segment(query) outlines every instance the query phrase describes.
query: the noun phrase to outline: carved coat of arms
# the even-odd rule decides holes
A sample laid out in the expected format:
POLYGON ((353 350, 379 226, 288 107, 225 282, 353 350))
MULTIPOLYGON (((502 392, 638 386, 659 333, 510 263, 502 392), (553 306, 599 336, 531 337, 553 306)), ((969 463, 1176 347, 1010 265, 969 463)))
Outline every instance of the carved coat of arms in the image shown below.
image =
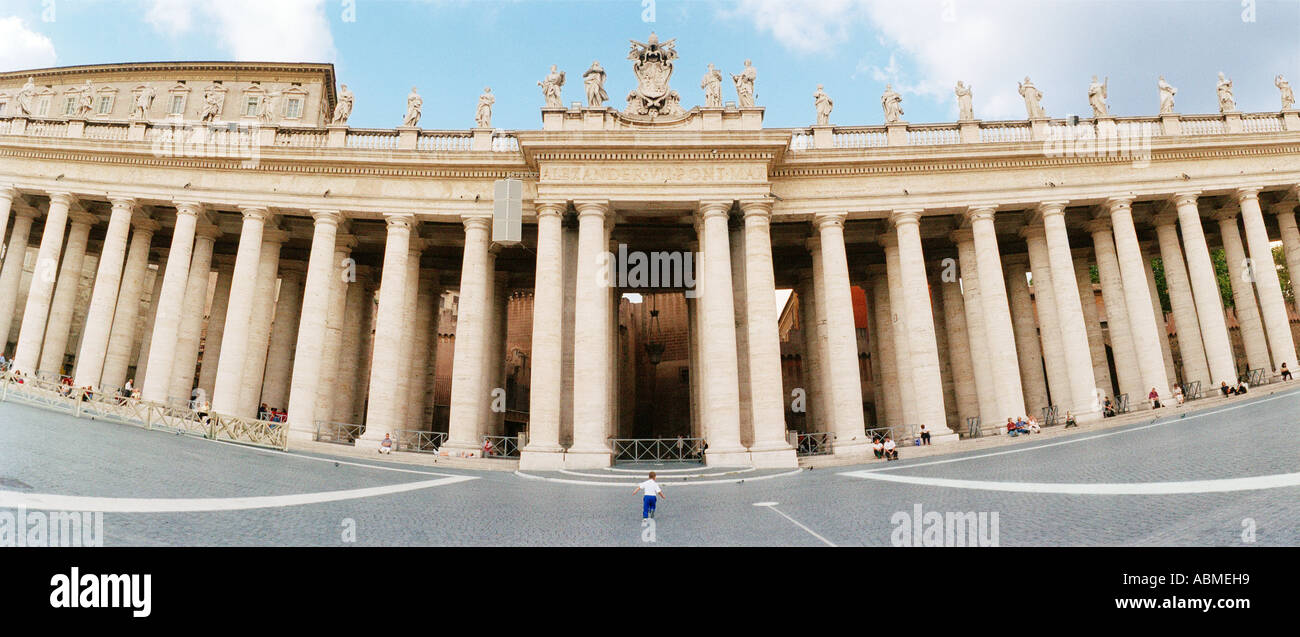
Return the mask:
POLYGON ((628 58, 633 61, 633 69, 638 82, 637 88, 629 93, 626 114, 630 116, 654 118, 658 116, 676 117, 683 114, 678 93, 670 89, 669 82, 673 69, 672 61, 678 57, 675 48, 675 38, 662 43, 659 42, 657 37, 652 31, 647 43, 630 40, 631 48, 628 58))

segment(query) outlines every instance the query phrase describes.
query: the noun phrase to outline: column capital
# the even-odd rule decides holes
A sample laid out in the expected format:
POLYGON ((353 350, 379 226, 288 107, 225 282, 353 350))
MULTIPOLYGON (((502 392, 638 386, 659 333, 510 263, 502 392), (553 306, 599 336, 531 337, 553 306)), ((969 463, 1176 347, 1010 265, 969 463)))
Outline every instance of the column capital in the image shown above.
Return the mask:
POLYGON ((7 185, 0 186, 0 200, 11 201, 18 196, 17 190, 11 185, 5 184, 7 185))
POLYGON ((132 215, 131 225, 134 231, 138 233, 147 233, 151 234, 157 231, 162 225, 145 213, 138 211, 132 215))
POLYGON ((594 215, 598 215, 602 217, 608 217, 610 213, 610 205, 608 200, 580 200, 573 203, 579 217, 594 215))
POLYGON ((813 223, 814 227, 820 230, 829 226, 836 226, 843 227, 845 221, 847 217, 847 213, 818 213, 814 216, 813 223))
POLYGON ((1298 206, 1297 202, 1293 200, 1286 200, 1269 205, 1268 211, 1270 214, 1279 215, 1293 214, 1298 206))
POLYGON ((250 219, 262 221, 265 221, 271 216, 268 208, 264 206, 241 206, 239 207, 244 219, 250 219))
POLYGON ((920 208, 912 208, 908 209, 901 209, 895 210, 890 213, 889 220, 891 225, 896 228, 901 225, 910 224, 918 224, 924 210, 920 208))
POLYGON ((214 242, 223 234, 219 227, 215 224, 204 221, 198 224, 196 228, 196 237, 210 240, 214 242))
POLYGON ((1098 233, 1110 233, 1112 228, 1109 218, 1105 217, 1097 217, 1090 220, 1086 225, 1088 232, 1094 235, 1098 233))
POLYGON ((138 204, 135 198, 128 196, 122 196, 110 195, 109 198, 110 203, 113 208, 125 208, 133 212, 138 208, 138 204))
POLYGON ((1182 207, 1190 205, 1197 205, 1198 198, 1201 193, 1198 191, 1182 191, 1174 194, 1171 200, 1176 207, 1182 207))
POLYGON ((1234 222, 1239 213, 1239 208, 1238 203, 1234 202, 1230 205, 1223 206, 1212 212, 1210 216, 1215 220, 1221 222, 1234 222))
POLYGON ((384 219, 387 230, 390 233, 396 230, 405 230, 409 231, 413 229, 415 224, 414 215, 407 213, 399 213, 395 214, 385 214, 384 219))
POLYGON ((875 236, 875 239, 882 247, 887 249, 892 248, 898 248, 898 241, 896 233, 890 232, 886 232, 875 236))
POLYGON ((996 205, 988 204, 977 204, 969 206, 963 214, 968 221, 973 222, 987 219, 992 222, 996 214, 996 205))
MULTIPOLYGON (((472 229, 489 229, 491 225, 492 219, 489 215, 462 215, 462 223, 467 230, 472 229)), ((387 218, 391 232, 396 216, 391 216, 387 218)), ((410 227, 409 223, 410 217, 406 215, 406 220, 402 222, 408 228, 410 227)))
POLYGON ((698 216, 701 220, 716 216, 721 216, 725 217, 729 215, 733 202, 720 200, 701 200, 698 204, 698 216))
POLYGON ((197 216, 205 210, 205 205, 201 202, 190 200, 178 200, 173 202, 178 216, 183 214, 186 215, 197 216))
POLYGON ((14 218, 19 218, 36 219, 41 215, 40 211, 34 208, 26 206, 16 206, 13 211, 14 218))
POLYGON ((1136 197, 1129 195, 1108 198, 1104 201, 1104 205, 1107 211, 1112 215, 1121 212, 1131 211, 1132 204, 1136 197))
POLYGON ((949 237, 951 241, 959 244, 964 243, 973 242, 973 231, 968 228, 962 228, 950 232, 949 237))
POLYGON ((567 208, 567 202, 560 200, 535 200, 534 205, 535 213, 538 218, 545 216, 554 216, 558 217, 563 215, 567 208))
POLYGON ((1027 240, 1031 239, 1038 240, 1040 239, 1045 240, 1046 236, 1046 230, 1042 225, 1038 224, 1024 226, 1018 231, 1018 235, 1027 240))
POLYGON ((92 226, 97 224, 99 220, 96 215, 83 211, 70 211, 69 218, 72 224, 83 224, 88 226, 92 226))
POLYGON ((283 230, 272 228, 267 228, 263 230, 262 240, 263 244, 270 243, 283 244, 289 237, 289 233, 283 230))
POLYGON ((1069 202, 1068 200, 1051 200, 1041 202, 1036 206, 1035 211, 1039 216, 1044 217, 1051 215, 1064 214, 1064 211, 1069 202))
POLYGON ((1151 221, 1156 228, 1159 228, 1169 226, 1175 226, 1179 220, 1177 213, 1173 212, 1162 212, 1151 217, 1151 221))
POLYGON ((327 209, 309 209, 315 224, 321 224, 332 225, 337 227, 343 218, 341 212, 337 210, 327 209))
POLYGON ((1260 187, 1244 187, 1236 189, 1235 193, 1238 201, 1243 202, 1254 199, 1257 200, 1261 189, 1260 187))
POLYGON ((766 216, 770 216, 773 205, 772 199, 764 198, 754 198, 752 199, 743 199, 739 200, 739 204, 744 215, 747 217, 752 214, 761 214, 766 216))
POLYGON ((76 199, 70 192, 62 191, 48 192, 49 199, 51 205, 58 204, 69 206, 75 203, 76 199))

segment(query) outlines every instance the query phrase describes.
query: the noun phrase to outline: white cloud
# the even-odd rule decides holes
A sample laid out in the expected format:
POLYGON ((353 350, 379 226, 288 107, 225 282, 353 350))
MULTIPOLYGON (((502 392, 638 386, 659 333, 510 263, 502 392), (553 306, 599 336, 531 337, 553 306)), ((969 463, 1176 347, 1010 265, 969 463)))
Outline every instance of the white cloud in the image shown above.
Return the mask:
POLYGON ((862 17, 863 4, 858 0, 739 0, 734 9, 719 12, 723 18, 746 18, 752 20, 760 31, 769 33, 786 48, 801 53, 814 53, 830 51, 849 40, 853 23, 862 17))
POLYGON ((332 61, 336 54, 324 0, 222 0, 218 2, 182 0, 154 0, 145 18, 156 30, 174 37, 212 37, 237 60, 278 61, 332 61))
POLYGON ((29 29, 21 18, 13 17, 0 18, 0 55, 0 71, 40 68, 54 66, 57 58, 53 42, 48 37, 29 29))

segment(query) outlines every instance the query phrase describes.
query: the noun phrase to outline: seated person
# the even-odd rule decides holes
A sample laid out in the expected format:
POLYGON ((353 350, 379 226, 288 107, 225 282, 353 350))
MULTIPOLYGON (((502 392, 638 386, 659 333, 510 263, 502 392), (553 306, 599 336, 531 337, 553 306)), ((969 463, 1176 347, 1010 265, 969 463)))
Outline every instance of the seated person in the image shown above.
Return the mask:
POLYGON ((1023 416, 1016 420, 1015 425, 1015 432, 1022 434, 1026 434, 1030 433, 1027 423, 1023 416))
POLYGON ((1226 384, 1226 380, 1221 382, 1220 390, 1225 397, 1231 395, 1232 395, 1232 389, 1226 384))
POLYGON ((1016 426, 1012 418, 1008 417, 1007 420, 1006 430, 1008 435, 1015 436, 1016 434, 1016 426))
POLYGON ((1148 395, 1148 399, 1151 401, 1151 405, 1153 409, 1162 407, 1158 392, 1156 388, 1152 386, 1152 388, 1148 395))
POLYGON ((893 438, 886 436, 884 444, 884 452, 887 460, 894 460, 898 459, 898 453, 896 449, 896 445, 892 439, 893 438))
MULTIPOLYGON (((1067 411, 1064 428, 1074 427, 1078 427, 1077 421, 1071 412, 1067 411)), ((1114 415, 1113 409, 1109 415, 1114 415)), ((1106 401, 1109 403, 1109 400, 1106 401)))
POLYGON ((1247 386, 1244 382, 1240 382, 1235 389, 1235 393, 1238 395, 1245 395, 1247 392, 1247 386))
MULTIPOLYGON (((1103 413, 1104 417, 1112 417, 1116 415, 1116 412, 1113 403, 1108 396, 1104 401, 1103 409, 1103 413)), ((1068 424, 1069 412, 1067 412, 1067 426, 1068 424)))
POLYGON ((873 446, 872 444, 874 454, 877 459, 882 459, 884 456, 884 444, 880 438, 876 438, 873 442, 873 446))
POLYGON ((1036 420, 1030 415, 1027 420, 1027 431, 1037 433, 1041 433, 1041 429, 1036 420))
POLYGON ((1281 364, 1280 371, 1281 379, 1284 381, 1288 381, 1292 380, 1292 375, 1291 371, 1287 368, 1287 364, 1285 362, 1281 364))
POLYGON ((390 434, 386 433, 384 438, 381 442, 378 451, 382 454, 387 454, 391 453, 393 444, 390 434))
POLYGON ((1184 395, 1182 390, 1180 386, 1175 385, 1172 391, 1175 400, 1177 405, 1182 405, 1184 402, 1184 395))
POLYGON ((920 427, 920 444, 928 445, 931 444, 931 434, 923 423, 920 427))

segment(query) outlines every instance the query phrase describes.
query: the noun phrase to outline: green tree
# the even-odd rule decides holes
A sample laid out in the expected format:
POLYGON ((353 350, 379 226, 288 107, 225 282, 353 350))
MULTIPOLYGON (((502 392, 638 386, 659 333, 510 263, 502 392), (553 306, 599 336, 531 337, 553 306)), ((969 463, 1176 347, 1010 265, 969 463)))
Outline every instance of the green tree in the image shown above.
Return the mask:
POLYGON ((1278 269, 1278 276, 1286 302, 1295 302, 1296 296, 1296 291, 1292 283, 1290 275, 1285 258, 1284 246, 1280 245, 1273 247, 1272 251, 1275 263, 1278 269))
POLYGON ((1163 312, 1167 314, 1171 312, 1171 306, 1163 266, 1163 261, 1159 256, 1152 259, 1151 265, 1161 306, 1163 312))
POLYGON ((1223 305, 1226 307, 1235 307, 1235 303, 1232 290, 1232 283, 1226 259, 1226 252, 1222 249, 1216 249, 1210 252, 1214 267, 1223 305))

